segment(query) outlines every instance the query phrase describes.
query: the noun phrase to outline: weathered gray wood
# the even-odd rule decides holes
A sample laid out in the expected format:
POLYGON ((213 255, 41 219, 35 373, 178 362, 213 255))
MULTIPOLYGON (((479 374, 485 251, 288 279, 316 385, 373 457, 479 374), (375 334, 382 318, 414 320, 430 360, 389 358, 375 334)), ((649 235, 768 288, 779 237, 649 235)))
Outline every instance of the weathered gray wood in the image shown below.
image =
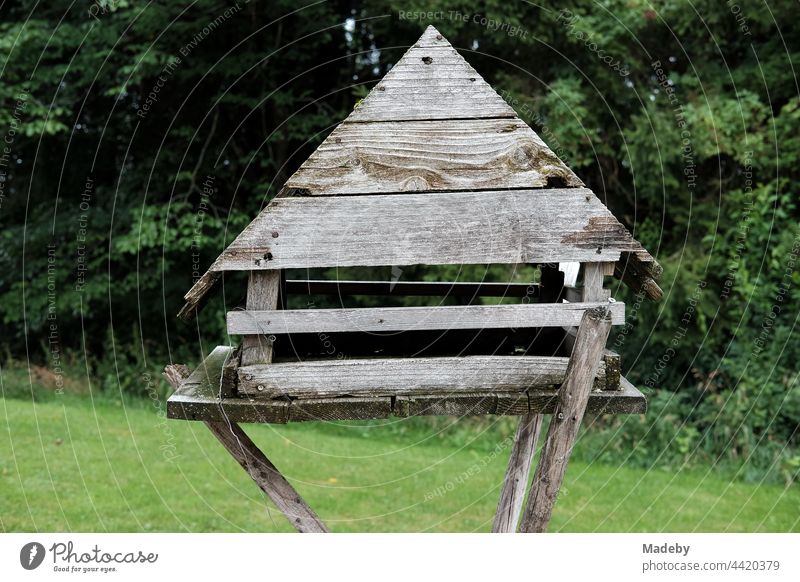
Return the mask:
POLYGON ((201 276, 184 296, 185 303, 178 314, 178 318, 184 321, 189 321, 193 319, 198 311, 202 308, 209 292, 220 278, 222 274, 221 272, 208 271, 201 276))
MULTIPOLYGON (((232 398, 220 399, 220 392, 227 392, 223 389, 224 375, 223 368, 236 356, 236 350, 229 346, 217 346, 189 376, 181 381, 175 392, 167 401, 167 417, 175 419, 221 421, 229 419, 236 422, 253 422, 282 424, 288 422, 288 402, 272 401, 254 406, 248 399, 232 398)), ((171 365, 164 372, 170 384, 179 379, 185 370, 185 366, 171 365)))
MULTIPOLYGON (((480 393, 471 393, 440 395, 399 396, 395 398, 394 415, 400 417, 427 416, 469 416, 494 414, 497 407, 497 394, 486 392, 480 393)), ((527 396, 523 394, 514 395, 514 399, 523 399, 527 402, 527 396)))
POLYGON ((207 427, 227 450, 245 470, 297 530, 302 533, 324 533, 329 531, 316 514, 293 487, 236 423, 218 422, 205 422, 207 427))
POLYGON ((642 293, 649 299, 656 301, 660 300, 664 293, 656 282, 663 272, 663 268, 654 260, 650 261, 645 260, 636 253, 622 253, 621 258, 616 264, 614 275, 624 283, 636 292, 642 293))
POLYGON ((418 47, 447 47, 452 46, 444 37, 434 26, 429 25, 421 36, 413 46, 418 47))
POLYGON ((521 417, 515 436, 491 532, 500 533, 512 533, 516 531, 522 509, 532 463, 543 420, 543 416, 539 414, 528 414, 521 417))
POLYGON ((606 379, 606 383, 604 390, 621 390, 621 357, 618 353, 608 349, 603 350, 603 359, 605 363, 606 379))
POLYGON ((186 365, 180 364, 170 364, 165 367, 163 375, 167 381, 173 388, 177 389, 182 381, 186 379, 190 375, 191 371, 186 365))
MULTIPOLYGON (((198 369, 192 382, 183 382, 167 401, 167 416, 172 419, 270 423, 282 424, 290 421, 290 409, 297 406, 291 413, 291 421, 314 420, 343 420, 366 417, 374 413, 370 418, 386 418, 388 398, 334 398, 290 401, 240 398, 218 398, 218 389, 223 365, 232 356, 234 349, 225 345, 215 349, 198 369)), ((552 388, 530 389, 525 393, 498 393, 494 392, 424 396, 397 397, 392 411, 395 416, 504 414, 517 416, 530 413, 551 413, 555 408, 558 395, 552 388)), ((587 412, 599 414, 640 414, 646 411, 646 398, 625 379, 621 378, 620 391, 594 391, 590 397, 587 412)), ((171 373, 177 369, 180 375, 185 374, 185 366, 169 366, 171 373)))
MULTIPOLYGON (((239 393, 255 399, 290 397, 296 399, 347 396, 386 396, 425 395, 444 396, 478 392, 523 392, 527 389, 558 386, 563 382, 567 370, 568 358, 531 356, 469 356, 465 357, 445 357, 386 359, 326 360, 245 366, 239 369, 239 393)), ((596 386, 600 390, 605 384, 605 367, 603 362, 597 371, 596 386)))
POLYGON ((446 40, 437 38, 435 43, 421 39, 405 53, 379 83, 348 117, 346 122, 385 121, 396 121, 469 118, 516 117, 515 112, 483 79, 446 40))
POLYGON ((347 266, 434 264, 537 263, 574 260, 589 262, 616 260, 622 251, 634 251, 649 256, 591 191, 583 188, 328 197, 276 198, 231 244, 210 268, 215 271, 347 266))
POLYGON ((543 389, 532 389, 523 394, 515 393, 496 393, 495 406, 491 413, 497 415, 519 416, 529 414, 531 410, 529 400, 530 393, 540 390, 542 392, 554 395, 553 390, 548 387, 543 389))
POLYGON ((539 296, 539 285, 523 283, 477 282, 395 281, 305 280, 286 280, 286 289, 288 294, 314 294, 347 296, 352 295, 434 296, 463 297, 525 297, 534 298, 539 296))
MULTIPOLYGON (((604 289, 604 276, 613 274, 614 263, 609 262, 605 263, 584 263, 580 265, 583 276, 583 283, 581 288, 577 289, 573 287, 568 288, 566 295, 567 300, 574 303, 584 302, 607 302, 610 298, 610 290, 604 289)), ((564 333, 563 342, 567 354, 572 354, 577 329, 573 326, 564 326, 564 333)), ((619 385, 615 382, 614 389, 619 385)))
POLYGON ((600 302, 607 301, 610 297, 610 290, 604 288, 604 284, 603 279, 605 275, 613 275, 614 263, 583 263, 583 273, 582 302, 600 302))
POLYGON ((355 398, 341 397, 343 398, 311 399, 296 400, 290 403, 289 412, 289 418, 290 422, 309 421, 359 420, 388 418, 392 412, 392 399, 388 397, 366 398, 355 398))
POLYGON ((559 391, 557 407, 552 418, 543 450, 534 477, 520 529, 524 532, 543 532, 547 527, 588 402, 597 370, 602 364, 602 356, 611 326, 610 317, 606 308, 597 308, 585 312, 580 325, 564 382, 559 391))
MULTIPOLYGON (((251 271, 247 291, 247 309, 252 311, 261 310, 273 310, 277 308, 280 289, 280 271, 251 271)), ((242 344, 241 364, 245 366, 258 363, 269 363, 272 358, 273 348, 272 341, 265 335, 253 335, 243 338, 242 344)))
POLYGON ((242 350, 241 346, 233 351, 226 360, 221 372, 219 395, 222 398, 234 397, 238 395, 237 391, 238 377, 238 369, 241 364, 241 356, 242 350))
POLYGON ((363 123, 344 123, 339 125, 287 182, 286 186, 310 195, 367 194, 419 191, 473 190, 546 187, 556 181, 563 186, 578 187, 584 185, 528 126, 519 119, 482 119, 478 120, 363 123))
MULTIPOLYGON (((227 314, 228 332, 234 335, 305 333, 361 331, 402 331, 452 329, 479 329, 553 327, 579 324, 584 310, 605 305, 604 303, 555 303, 549 304, 493 305, 475 305, 461 306, 319 309, 256 311, 232 311, 227 314)), ((625 323, 625 307, 623 303, 617 302, 609 305, 613 323, 619 325, 625 323)))

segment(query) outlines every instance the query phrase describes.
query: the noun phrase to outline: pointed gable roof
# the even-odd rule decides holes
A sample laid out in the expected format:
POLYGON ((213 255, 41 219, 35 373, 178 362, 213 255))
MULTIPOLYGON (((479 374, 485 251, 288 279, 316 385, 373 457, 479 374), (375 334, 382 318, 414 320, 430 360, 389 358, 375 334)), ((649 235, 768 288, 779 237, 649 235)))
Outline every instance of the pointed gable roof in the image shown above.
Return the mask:
POLYGON ((222 272, 229 270, 278 269, 321 266, 594 261, 619 261, 617 274, 625 283, 657 298, 661 291, 652 279, 660 274, 661 268, 584 184, 516 114, 432 25, 291 177, 281 192, 220 256, 185 296, 187 302, 179 316, 190 319, 222 272))
POLYGON ((304 195, 321 195, 508 188, 538 188, 550 185, 583 186, 582 182, 547 146, 531 128, 518 118, 515 112, 433 26, 429 26, 423 35, 400 59, 345 120, 330 135, 286 183, 286 187, 304 195))

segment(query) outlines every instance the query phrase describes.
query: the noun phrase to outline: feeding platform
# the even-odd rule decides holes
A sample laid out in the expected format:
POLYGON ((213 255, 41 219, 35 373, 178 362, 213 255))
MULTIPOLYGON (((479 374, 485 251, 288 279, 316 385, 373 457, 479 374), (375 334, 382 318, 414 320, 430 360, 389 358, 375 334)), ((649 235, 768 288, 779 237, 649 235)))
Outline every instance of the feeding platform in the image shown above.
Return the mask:
POLYGON ((603 278, 614 276, 652 299, 658 299, 660 267, 605 206, 435 29, 430 26, 371 92, 298 169, 279 194, 225 250, 186 295, 180 318, 191 319, 224 272, 246 272, 249 278, 246 304, 227 313, 228 334, 242 337, 239 347, 217 346, 195 370, 173 365, 164 372, 176 388, 166 408, 170 418, 203 421, 300 531, 326 531, 324 524, 236 423, 275 423, 436 415, 513 415, 521 417, 492 531, 542 531, 546 528, 583 415, 644 413, 646 398, 621 375, 620 355, 604 348, 611 326, 625 324, 625 304, 612 298, 603 278), (536 283, 286 280, 289 269, 467 264, 536 265, 540 274, 536 283), (461 304, 410 307, 326 308, 289 309, 292 297, 312 295, 397 297, 414 296, 458 298, 461 304), (553 415, 524 512, 522 505, 544 414, 553 415), (484 304, 483 297, 516 298, 516 304, 484 304), (323 337, 336 344, 336 357, 324 348, 323 337))

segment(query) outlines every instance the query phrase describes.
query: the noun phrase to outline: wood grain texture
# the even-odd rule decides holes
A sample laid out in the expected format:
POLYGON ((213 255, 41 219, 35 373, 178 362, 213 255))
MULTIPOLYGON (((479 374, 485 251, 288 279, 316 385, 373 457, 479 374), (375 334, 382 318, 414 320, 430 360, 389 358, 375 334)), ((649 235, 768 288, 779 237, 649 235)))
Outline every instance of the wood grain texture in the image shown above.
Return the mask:
POLYGON ((559 492, 570 456, 589 400, 597 370, 603 363, 602 356, 611 326, 610 316, 604 308, 586 311, 579 326, 575 344, 563 385, 559 388, 558 401, 531 487, 524 515, 520 527, 521 532, 542 532, 546 530, 559 492))
POLYGON ((524 501, 525 493, 539 435, 543 420, 543 414, 528 414, 521 417, 516 431, 510 456, 491 532, 498 533, 512 533, 516 532, 524 501))
POLYGON ((596 302, 607 301, 610 297, 610 290, 604 288, 604 276, 609 270, 609 265, 611 272, 607 274, 613 273, 613 263, 586 263, 582 264, 583 272, 582 302, 596 302))
POLYGON ((420 41, 406 51, 393 67, 362 101, 347 118, 347 122, 400 121, 416 120, 506 117, 516 117, 515 112, 453 47, 444 38, 438 39, 435 34, 426 39, 424 34, 420 41))
POLYGON ((231 244, 211 267, 212 271, 352 266, 431 264, 541 263, 566 261, 597 262, 616 261, 624 250, 649 256, 590 190, 582 188, 551 189, 420 194, 292 198, 276 198, 231 244))
POLYGON ((305 501, 274 465, 236 423, 218 422, 205 422, 208 428, 226 449, 287 518, 295 529, 302 533, 325 533, 329 530, 305 501))
POLYGON ((340 280, 286 280, 286 290, 288 294, 314 294, 348 296, 353 295, 372 295, 462 297, 470 298, 481 297, 523 297, 534 298, 539 297, 540 290, 539 285, 532 283, 468 282, 404 281, 362 281, 340 280))
MULTIPOLYGON (((261 310, 275 310, 278 305, 281 276, 280 271, 250 271, 246 306, 248 310, 254 311, 261 310)), ((261 335, 252 335, 242 339, 241 365, 245 366, 258 363, 269 363, 272 358, 273 348, 272 341, 269 337, 261 335)))
POLYGON ((650 300, 659 301, 663 295, 663 291, 656 282, 663 272, 663 268, 655 261, 644 261, 641 256, 634 253, 622 253, 620 261, 616 263, 614 275, 637 293, 641 293, 650 300))
POLYGON ((286 186, 311 195, 366 194, 419 191, 474 190, 518 188, 538 188, 555 185, 578 187, 584 185, 527 125, 519 119, 486 119, 480 120, 391 122, 375 123, 344 123, 339 125, 287 182, 286 186))
POLYGON ((360 420, 388 418, 392 412, 392 399, 388 397, 366 398, 356 398, 342 397, 344 398, 312 399, 294 400, 289 407, 289 418, 290 422, 309 421, 360 420))
POLYGON ((185 303, 178 314, 178 318, 184 321, 191 321, 204 304, 210 291, 221 277, 222 273, 209 270, 204 273, 193 285, 184 297, 185 303))
MULTIPOLYGON (((235 350, 227 346, 218 346, 199 368, 200 372, 192 382, 183 383, 167 401, 167 414, 169 418, 182 420, 271 423, 282 424, 290 421, 290 409, 297 407, 291 414, 291 421, 326 420, 345 420, 364 417, 373 412, 372 418, 385 418, 387 402, 392 403, 392 398, 334 398, 290 401, 241 398, 219 398, 217 392, 223 366, 235 350)), ((521 393, 498 393, 494 392, 450 394, 434 396, 412 396, 395 398, 391 411, 395 416, 504 414, 516 416, 531 413, 551 414, 556 406, 558 395, 552 388, 534 389, 521 393)), ((646 398, 623 377, 618 391, 593 391, 586 411, 598 414, 640 414, 646 411, 646 398)), ((186 373, 185 366, 173 365, 170 369, 182 375, 186 373)))
MULTIPOLYGON (((454 394, 442 396, 421 395, 415 396, 399 396, 395 398, 394 415, 400 417, 429 416, 472 416, 494 414, 497 408, 497 394, 489 392, 454 394)), ((524 393, 512 396, 518 400, 523 400, 527 403, 527 398, 524 393)))
MULTIPOLYGON (((253 422, 282 424, 288 422, 289 402, 273 401, 255 407, 248 399, 232 398, 220 398, 220 392, 225 392, 223 371, 228 362, 235 357, 236 349, 229 346, 217 346, 189 376, 181 381, 174 394, 169 397, 167 403, 167 417, 175 419, 221 421, 229 419, 236 422, 253 422)), ((168 380, 177 378, 176 366, 168 366, 169 371, 165 370, 165 375, 169 373, 168 380)), ((178 373, 183 373, 183 367, 178 367, 178 373)))
MULTIPOLYGON (((239 369, 239 394, 255 399, 291 398, 296 399, 347 396, 368 396, 372 397, 422 395, 446 396, 473 392, 523 392, 529 388, 559 386, 564 381, 569 358, 530 356, 468 356, 464 357, 444 357, 388 359, 329 360, 245 366, 239 369)), ((603 362, 597 372, 596 387, 600 390, 605 384, 605 367, 603 362)))
MULTIPOLYGON (((367 308, 314 309, 255 311, 232 311, 227 314, 228 333, 234 335, 305 333, 362 331, 399 331, 552 327, 578 325, 585 310, 606 305, 606 303, 544 303, 538 304, 367 308)), ((625 324, 625 305, 619 301, 608 305, 615 325, 625 324)))

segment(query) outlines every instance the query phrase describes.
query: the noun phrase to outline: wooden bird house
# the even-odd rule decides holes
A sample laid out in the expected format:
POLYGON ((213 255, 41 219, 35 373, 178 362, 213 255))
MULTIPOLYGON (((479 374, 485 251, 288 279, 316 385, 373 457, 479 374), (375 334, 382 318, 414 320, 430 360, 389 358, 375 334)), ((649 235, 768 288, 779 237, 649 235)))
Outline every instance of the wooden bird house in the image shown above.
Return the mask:
POLYGON ((227 313, 228 334, 241 337, 240 347, 218 347, 190 375, 184 366, 167 366, 166 375, 177 389, 167 404, 170 418, 203 421, 300 531, 326 531, 322 521, 237 425, 243 422, 267 423, 439 415, 517 415, 520 419, 493 531, 544 531, 584 413, 643 413, 646 398, 621 375, 620 356, 604 348, 611 326, 625 323, 625 304, 612 298, 603 278, 613 276, 656 300, 660 267, 605 206, 435 29, 430 26, 355 109, 296 171, 279 194, 225 250, 187 294, 181 318, 191 319, 223 272, 248 272, 246 304, 227 313), (536 282, 356 281, 286 278, 287 270, 357 267, 396 267, 476 264, 537 265, 541 276, 536 282), (320 296, 416 296, 460 298, 455 305, 290 308, 293 296, 320 296), (544 414, 553 414, 524 513, 522 503, 544 414), (336 337, 338 358, 320 346, 320 336, 336 337), (514 298, 515 303, 485 304, 484 297, 514 298))

